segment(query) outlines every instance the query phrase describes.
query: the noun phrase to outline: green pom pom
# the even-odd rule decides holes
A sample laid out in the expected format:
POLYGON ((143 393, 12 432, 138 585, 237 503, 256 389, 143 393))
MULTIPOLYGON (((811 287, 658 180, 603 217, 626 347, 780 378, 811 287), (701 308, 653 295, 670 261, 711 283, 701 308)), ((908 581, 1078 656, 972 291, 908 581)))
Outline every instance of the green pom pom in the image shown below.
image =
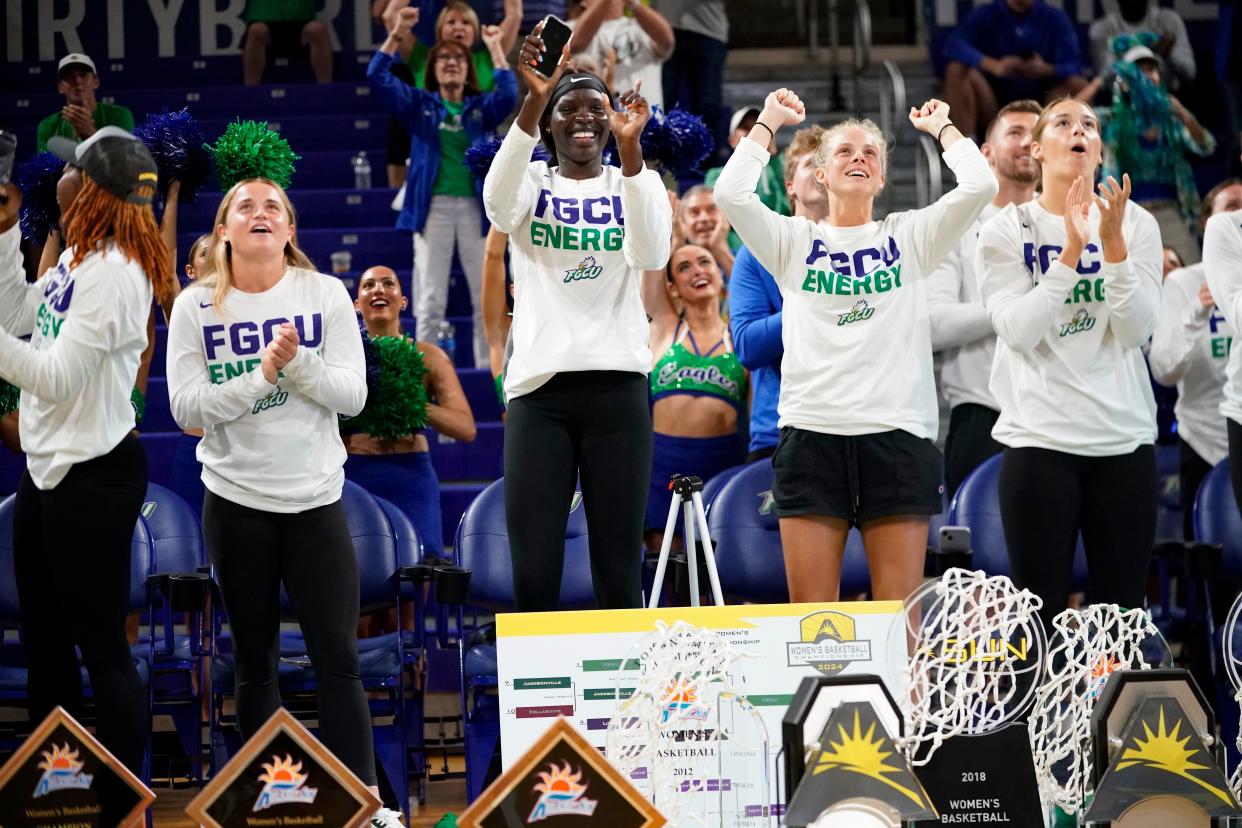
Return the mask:
POLYGON ((365 433, 382 440, 395 440, 427 427, 428 396, 423 382, 428 371, 423 356, 412 340, 405 337, 381 336, 370 338, 370 343, 378 356, 380 371, 378 386, 370 393, 363 411, 356 417, 346 421, 347 430, 365 433))
POLYGON ((295 168, 293 162, 302 158, 293 152, 286 140, 267 126, 267 122, 239 121, 230 124, 213 146, 205 145, 206 149, 213 154, 219 186, 224 190, 231 188, 236 182, 250 178, 262 177, 272 180, 284 188, 288 188, 295 168))
POLYGON ((145 413, 146 403, 146 395, 135 386, 131 392, 131 405, 135 413, 135 425, 141 424, 145 413))
POLYGON ((6 381, 0 380, 0 416, 4 416, 18 408, 20 389, 6 381))

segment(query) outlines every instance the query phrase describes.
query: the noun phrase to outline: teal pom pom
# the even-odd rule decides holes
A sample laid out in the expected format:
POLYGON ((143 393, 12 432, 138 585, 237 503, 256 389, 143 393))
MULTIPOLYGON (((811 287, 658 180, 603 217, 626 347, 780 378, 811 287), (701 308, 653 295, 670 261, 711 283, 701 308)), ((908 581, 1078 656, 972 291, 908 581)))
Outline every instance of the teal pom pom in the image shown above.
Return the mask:
POLYGON ((365 407, 359 415, 343 422, 344 431, 365 433, 381 440, 395 440, 427 427, 428 397, 424 382, 427 372, 425 361, 415 342, 405 337, 382 336, 368 337, 370 346, 378 356, 379 368, 379 382, 369 394, 365 407))
POLYGON ((294 153, 285 139, 267 127, 267 122, 241 121, 230 124, 213 146, 205 146, 214 158, 218 183, 222 190, 227 190, 240 180, 259 177, 270 179, 284 188, 288 188, 295 169, 293 161, 300 160, 300 156, 294 153))
POLYGON ((13 411, 17 410, 19 401, 20 389, 6 381, 0 380, 0 416, 4 416, 13 411))

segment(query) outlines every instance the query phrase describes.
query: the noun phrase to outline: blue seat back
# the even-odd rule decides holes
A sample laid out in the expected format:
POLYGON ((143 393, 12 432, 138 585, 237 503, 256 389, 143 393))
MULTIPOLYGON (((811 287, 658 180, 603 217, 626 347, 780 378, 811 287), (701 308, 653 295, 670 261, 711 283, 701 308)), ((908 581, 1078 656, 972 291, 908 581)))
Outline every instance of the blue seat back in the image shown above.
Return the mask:
MULTIPOLYGON (((701 498, 705 509, 709 515, 713 503, 726 483, 751 464, 742 464, 722 470, 704 483, 704 487, 701 493, 701 498)), ((754 462, 771 463, 770 459, 762 459, 754 462)))
MULTIPOLYGON (((513 580, 504 503, 504 478, 492 482, 477 496, 463 515, 456 532, 455 547, 460 557, 461 565, 472 570, 470 603, 495 610, 505 611, 513 608, 513 580)), ((570 513, 566 531, 564 573, 562 579, 559 606, 563 609, 582 609, 596 606, 592 584, 584 509, 579 503, 570 513)))
POLYGON ((385 514, 393 531, 396 545, 398 567, 417 564, 423 557, 422 545, 415 527, 409 517, 390 501, 380 497, 372 495, 385 514))
POLYGON ((359 485, 346 480, 342 494, 342 501, 358 563, 361 606, 368 607, 394 603, 398 582, 398 545, 393 527, 388 516, 376 498, 359 485))
POLYGON ((1232 580, 1242 577, 1242 517, 1239 513, 1229 475, 1228 459, 1214 467, 1201 481, 1194 503, 1194 534, 1197 541, 1222 545, 1222 572, 1232 580))
POLYGON ((152 569, 153 573, 181 573, 194 572, 198 567, 207 563, 200 520, 195 510, 177 493, 156 483, 149 483, 142 511, 143 517, 150 532, 154 550, 154 560, 152 569))

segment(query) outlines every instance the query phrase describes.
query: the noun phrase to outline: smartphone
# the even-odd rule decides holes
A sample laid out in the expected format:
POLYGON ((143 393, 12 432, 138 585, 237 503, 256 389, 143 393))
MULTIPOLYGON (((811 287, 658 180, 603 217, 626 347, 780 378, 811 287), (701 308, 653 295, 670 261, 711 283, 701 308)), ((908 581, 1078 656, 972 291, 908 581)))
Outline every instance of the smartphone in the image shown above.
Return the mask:
POLYGON ((543 20, 540 35, 547 50, 541 55, 537 66, 533 67, 534 71, 542 77, 549 78, 553 75, 562 55, 564 48, 570 41, 573 31, 566 23, 554 15, 547 15, 543 20))

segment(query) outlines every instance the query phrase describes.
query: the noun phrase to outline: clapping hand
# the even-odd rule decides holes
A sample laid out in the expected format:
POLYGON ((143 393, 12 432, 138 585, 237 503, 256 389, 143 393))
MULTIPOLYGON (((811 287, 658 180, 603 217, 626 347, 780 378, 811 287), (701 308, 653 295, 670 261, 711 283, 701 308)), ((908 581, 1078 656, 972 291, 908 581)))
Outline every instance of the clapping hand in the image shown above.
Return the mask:
POLYGON ((279 373, 297 354, 299 342, 299 336, 296 328, 293 324, 286 322, 278 328, 275 335, 264 351, 261 360, 261 370, 269 383, 276 384, 279 378, 279 373))
POLYGON ((1131 184, 1128 174, 1124 174, 1121 185, 1112 176, 1097 186, 1101 195, 1094 197, 1100 211, 1099 233, 1103 244, 1122 241, 1122 223, 1124 218, 1126 205, 1131 193, 1131 184))
POLYGON ((612 131, 618 143, 625 141, 637 141, 651 115, 650 107, 647 101, 640 93, 641 79, 635 83, 635 87, 619 96, 618 103, 623 108, 619 111, 614 109, 608 97, 604 96, 604 105, 612 131))
POLYGON ((1067 192, 1064 216, 1064 221, 1068 246, 1078 251, 1080 256, 1091 235, 1089 220, 1090 197, 1089 186, 1083 177, 1079 176, 1070 187, 1067 192))

